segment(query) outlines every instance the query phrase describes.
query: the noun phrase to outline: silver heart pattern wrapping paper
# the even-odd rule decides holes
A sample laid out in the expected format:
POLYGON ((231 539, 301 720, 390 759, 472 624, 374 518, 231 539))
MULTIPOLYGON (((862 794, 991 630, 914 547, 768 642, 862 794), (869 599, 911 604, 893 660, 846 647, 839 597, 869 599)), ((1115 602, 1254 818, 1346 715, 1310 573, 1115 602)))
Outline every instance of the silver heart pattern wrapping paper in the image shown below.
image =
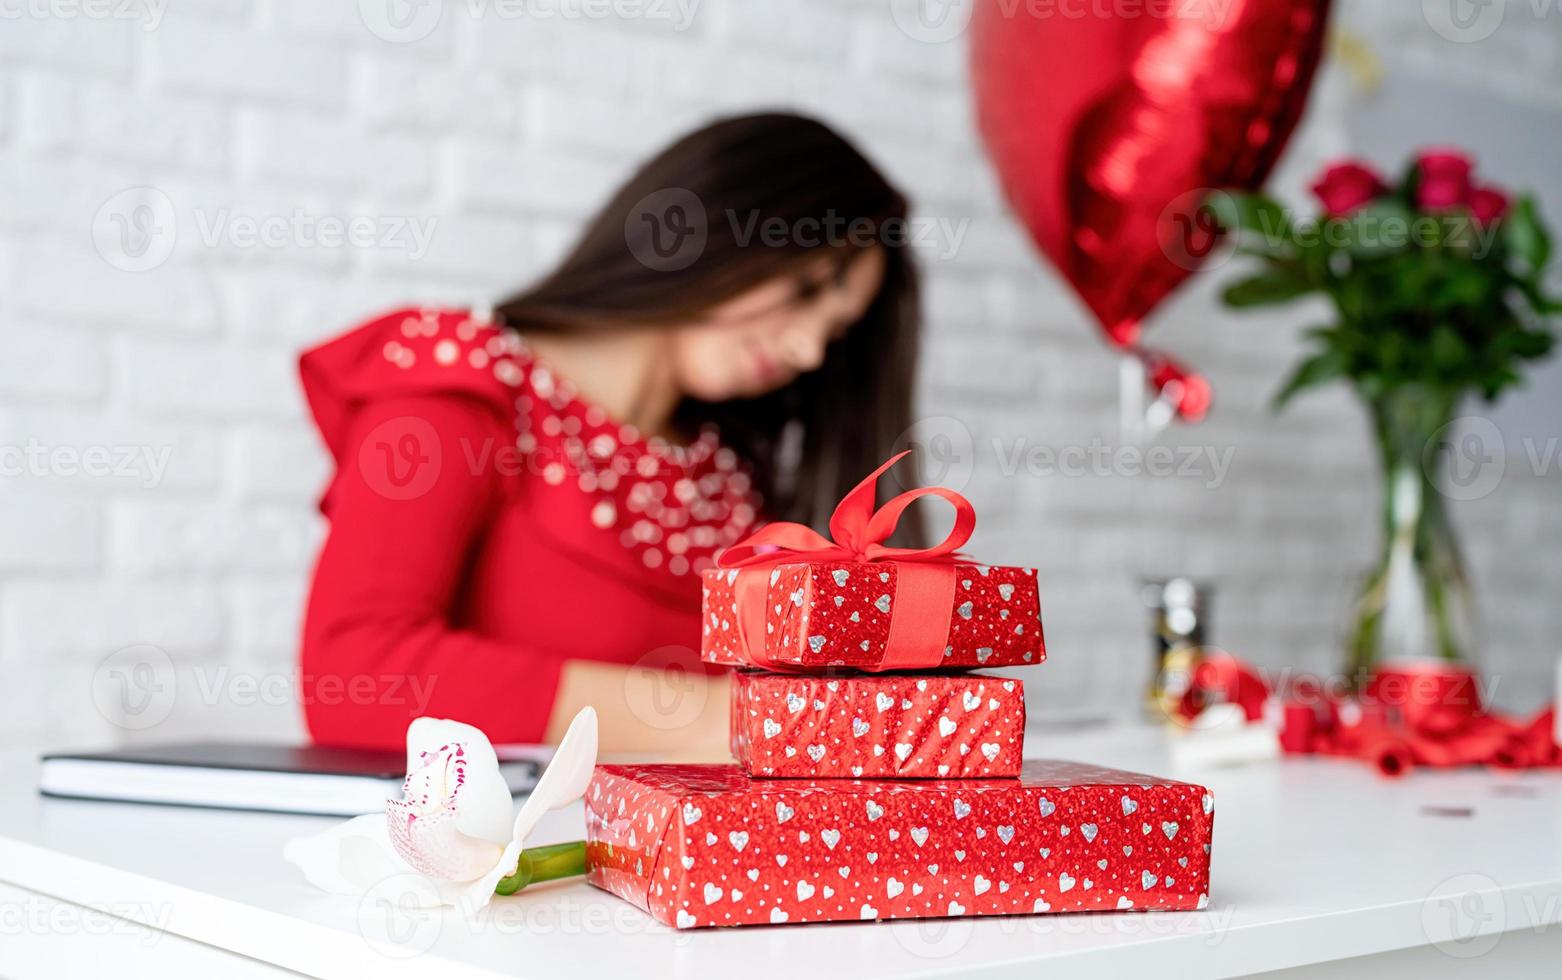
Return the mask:
MULTIPOLYGON (((873 669, 883 662, 895 608, 899 572, 896 562, 830 562, 790 563, 743 573, 769 576, 762 628, 767 658, 796 670, 817 670, 833 666, 873 669)), ((962 563, 954 565, 955 585, 940 669, 1038 665, 1046 658, 1035 569, 962 563)), ((756 666, 744 646, 735 586, 740 569, 708 569, 702 573, 703 591, 702 660, 736 666, 756 666)))
POLYGON ((732 752, 742 769, 754 776, 804 778, 974 778, 1018 775, 1021 766, 1025 723, 1024 687, 1020 680, 982 673, 926 674, 850 674, 834 677, 739 671, 733 675, 730 719, 732 752))
POLYGON ((677 928, 878 919, 1118 910, 1192 910, 1207 906, 1213 799, 1202 786, 1069 762, 1033 761, 1015 778, 881 781, 758 779, 731 765, 599 765, 586 796, 589 880, 677 928))

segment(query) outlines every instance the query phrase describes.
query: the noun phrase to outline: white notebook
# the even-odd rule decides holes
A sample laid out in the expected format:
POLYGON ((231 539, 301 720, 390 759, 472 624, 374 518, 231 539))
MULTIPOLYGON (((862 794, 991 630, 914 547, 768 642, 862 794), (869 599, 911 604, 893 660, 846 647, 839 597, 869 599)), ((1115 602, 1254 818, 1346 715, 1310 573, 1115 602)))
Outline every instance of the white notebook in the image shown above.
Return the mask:
MULTIPOLYGON (((405 754, 328 747, 212 742, 194 742, 87 753, 51 753, 41 758, 39 792, 54 797, 343 816, 353 816, 382 810, 387 799, 399 799, 406 766, 405 754)), ((513 794, 529 792, 552 749, 544 746, 497 746, 501 770, 513 794)))

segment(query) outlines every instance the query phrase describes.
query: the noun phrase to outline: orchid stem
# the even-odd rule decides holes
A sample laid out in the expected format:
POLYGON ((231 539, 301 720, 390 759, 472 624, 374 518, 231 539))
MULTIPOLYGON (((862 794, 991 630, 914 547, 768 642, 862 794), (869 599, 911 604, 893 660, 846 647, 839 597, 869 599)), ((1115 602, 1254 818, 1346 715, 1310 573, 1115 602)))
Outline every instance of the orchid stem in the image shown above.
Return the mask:
POLYGON ((568 843, 528 848, 520 853, 515 871, 498 882, 495 889, 497 895, 505 896, 513 894, 533 883, 583 875, 586 871, 586 844, 583 840, 568 843))

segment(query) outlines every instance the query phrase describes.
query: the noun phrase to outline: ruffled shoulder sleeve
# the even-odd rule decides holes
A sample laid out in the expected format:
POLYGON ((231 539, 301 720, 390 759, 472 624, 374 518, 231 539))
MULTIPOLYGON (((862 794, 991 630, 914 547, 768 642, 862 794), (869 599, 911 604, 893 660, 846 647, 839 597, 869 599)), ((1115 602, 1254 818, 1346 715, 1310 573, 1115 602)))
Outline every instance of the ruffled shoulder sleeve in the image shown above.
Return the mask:
POLYGON ((463 310, 410 307, 387 313, 303 353, 300 359, 300 375, 307 402, 321 435, 338 463, 351 448, 346 444, 354 415, 365 405, 381 399, 446 394, 470 399, 490 409, 501 423, 513 426, 517 391, 525 377, 518 359, 520 339, 463 310))

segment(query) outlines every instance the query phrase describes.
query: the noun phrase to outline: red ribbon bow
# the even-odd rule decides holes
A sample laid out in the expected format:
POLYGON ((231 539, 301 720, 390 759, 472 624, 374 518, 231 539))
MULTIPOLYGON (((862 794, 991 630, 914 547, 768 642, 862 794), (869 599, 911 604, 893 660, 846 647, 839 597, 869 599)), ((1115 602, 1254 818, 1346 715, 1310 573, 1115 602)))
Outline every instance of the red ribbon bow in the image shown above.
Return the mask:
POLYGON ((792 522, 771 522, 717 555, 716 565, 726 568, 740 568, 794 561, 824 561, 837 560, 861 562, 888 561, 953 562, 961 559, 956 550, 967 542, 975 526, 975 510, 967 499, 955 491, 940 487, 915 488, 900 494, 875 511, 877 479, 911 452, 907 450, 895 455, 863 480, 840 501, 829 520, 830 539, 807 526, 792 522), (937 496, 950 502, 956 509, 956 522, 944 540, 935 546, 920 549, 887 547, 881 543, 891 537, 905 508, 923 496, 937 496))
POLYGON ((769 656, 764 628, 768 576, 754 574, 781 564, 801 562, 894 562, 897 570, 890 628, 883 660, 871 670, 917 669, 938 666, 948 633, 955 585, 954 564, 964 558, 957 550, 968 541, 975 525, 975 510, 960 493, 941 487, 916 488, 900 494, 875 510, 877 479, 910 452, 904 450, 881 465, 849 492, 836 507, 829 521, 830 539, 797 522, 771 522, 718 554, 717 566, 739 571, 734 586, 741 626, 739 632, 750 662, 776 671, 796 668, 769 656), (883 544, 893 533, 903 512, 916 500, 930 496, 942 498, 955 507, 956 521, 942 542, 928 548, 896 548, 883 544))

